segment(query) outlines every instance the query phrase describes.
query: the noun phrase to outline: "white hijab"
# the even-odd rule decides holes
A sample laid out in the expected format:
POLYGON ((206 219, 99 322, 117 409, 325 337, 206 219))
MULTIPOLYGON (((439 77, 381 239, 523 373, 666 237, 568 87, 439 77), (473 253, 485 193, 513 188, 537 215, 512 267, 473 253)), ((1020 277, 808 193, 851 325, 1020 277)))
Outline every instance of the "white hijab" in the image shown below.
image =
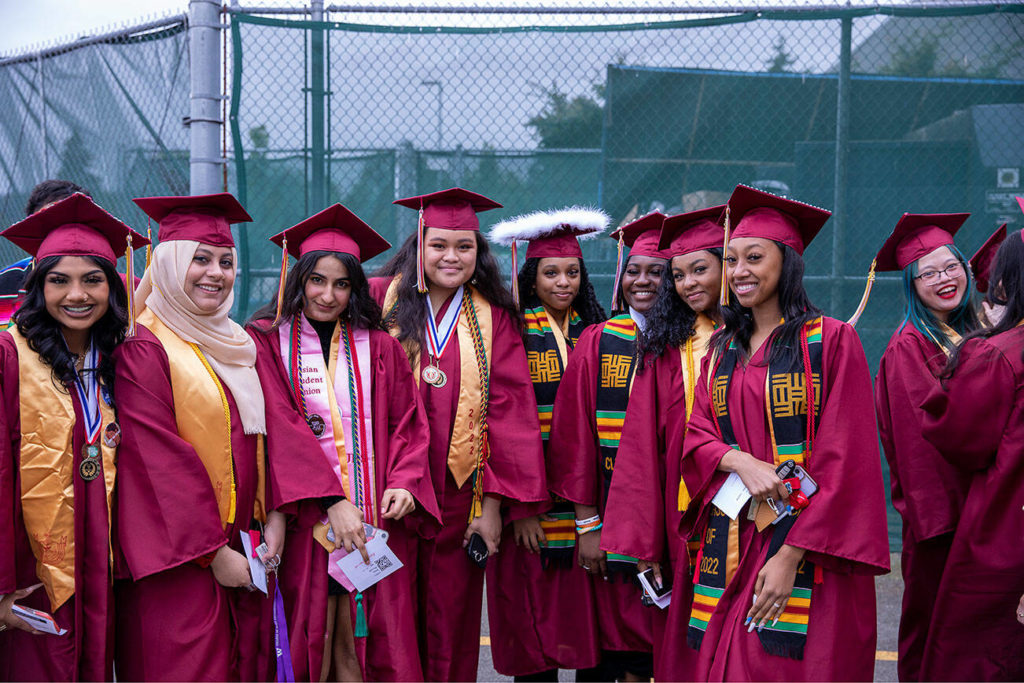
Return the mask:
POLYGON ((150 308, 157 318, 183 340, 198 345, 219 378, 226 384, 235 400, 246 434, 266 434, 264 395, 255 367, 257 351, 253 341, 242 327, 228 317, 234 299, 233 288, 224 302, 212 314, 201 311, 184 290, 185 276, 200 243, 192 240, 174 240, 158 244, 152 253, 152 260, 141 280, 136 295, 136 312, 150 308))

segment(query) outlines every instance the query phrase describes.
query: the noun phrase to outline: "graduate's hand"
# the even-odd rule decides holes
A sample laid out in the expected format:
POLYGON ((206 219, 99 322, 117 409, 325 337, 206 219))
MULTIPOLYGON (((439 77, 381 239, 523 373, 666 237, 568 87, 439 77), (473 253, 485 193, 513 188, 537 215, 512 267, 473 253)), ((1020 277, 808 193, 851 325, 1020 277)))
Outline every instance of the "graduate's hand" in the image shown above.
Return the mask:
POLYGON ((415 510, 416 506, 415 499, 408 490, 400 488, 389 488, 384 491, 381 502, 381 513, 383 518, 398 520, 415 510))
POLYGON ((1017 621, 1023 625, 1024 625, 1024 595, 1022 595, 1019 602, 1017 607, 1016 612, 1017 621))
POLYGON ((529 550, 535 554, 540 554, 541 547, 546 545, 546 536, 540 523, 540 516, 532 516, 526 518, 514 521, 513 526, 514 536, 516 544, 520 546, 524 546, 529 550))
POLYGON ((748 627, 748 631, 770 623, 774 624, 782 613, 792 593, 798 568, 805 552, 804 549, 784 544, 775 555, 767 561, 758 574, 754 589, 755 600, 747 615, 745 623, 748 627))
POLYGON ((502 522, 500 508, 500 499, 485 495, 482 504, 482 514, 471 521, 464 535, 463 547, 467 547, 470 539, 474 533, 479 533, 485 542, 490 556, 498 553, 502 528, 502 522))
POLYGON ((42 632, 35 629, 19 617, 12 614, 12 607, 15 602, 24 598, 31 594, 43 584, 41 582, 24 589, 19 589, 0 598, 0 623, 6 624, 7 628, 16 628, 32 634, 41 634, 42 632))
POLYGON ((220 547, 216 553, 210 567, 218 583, 227 588, 237 588, 248 587, 252 582, 248 561, 244 555, 232 549, 226 545, 220 547))
POLYGON ((785 506, 789 493, 781 479, 775 471, 775 466, 761 460, 746 452, 735 450, 731 450, 723 456, 719 469, 737 473, 755 501, 759 503, 764 502, 768 498, 772 498, 776 504, 781 503, 785 506))
POLYGON ((607 553, 600 549, 601 530, 597 529, 578 536, 577 546, 578 550, 578 564, 593 576, 608 578, 607 563, 607 553))
POLYGON ((286 519, 284 514, 275 510, 267 513, 267 521, 264 527, 264 541, 268 549, 260 558, 268 567, 270 571, 275 571, 280 563, 284 544, 286 529, 286 519))
POLYGON ((358 549, 363 558, 364 564, 369 564, 369 557, 365 547, 366 539, 365 531, 363 527, 363 516, 361 510, 346 499, 343 499, 333 505, 327 510, 329 521, 335 537, 335 549, 343 547, 349 552, 358 549))
POLYGON ((653 569, 653 575, 655 582, 653 587, 660 589, 662 586, 662 577, 660 563, 656 562, 651 562, 640 559, 637 564, 637 573, 643 573, 649 569, 653 569))
POLYGON ((991 304, 986 300, 982 300, 981 304, 985 316, 989 322, 991 327, 997 326, 1005 314, 1005 306, 997 304, 991 304))

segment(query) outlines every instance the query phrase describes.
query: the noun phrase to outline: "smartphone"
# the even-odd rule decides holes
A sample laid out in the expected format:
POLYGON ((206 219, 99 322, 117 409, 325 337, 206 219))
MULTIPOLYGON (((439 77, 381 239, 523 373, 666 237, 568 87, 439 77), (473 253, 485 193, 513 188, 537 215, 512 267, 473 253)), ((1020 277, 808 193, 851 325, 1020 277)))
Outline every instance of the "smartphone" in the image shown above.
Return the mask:
POLYGON ((489 554, 486 543, 479 533, 473 533, 466 548, 467 554, 472 561, 481 568, 485 568, 489 554))

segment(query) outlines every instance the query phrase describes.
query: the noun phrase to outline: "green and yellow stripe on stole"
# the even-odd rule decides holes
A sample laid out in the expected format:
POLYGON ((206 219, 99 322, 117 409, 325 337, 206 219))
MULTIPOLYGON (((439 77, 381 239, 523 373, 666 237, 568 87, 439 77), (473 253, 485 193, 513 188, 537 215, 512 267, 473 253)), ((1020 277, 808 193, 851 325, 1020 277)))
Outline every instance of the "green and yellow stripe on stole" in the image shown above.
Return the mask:
POLYGON ((575 515, 573 511, 567 512, 548 512, 547 517, 551 518, 540 522, 545 535, 547 548, 575 548, 576 540, 575 515))
POLYGON ((606 321, 603 332, 614 335, 631 342, 635 341, 637 333, 637 327, 635 322, 627 315, 621 315, 606 321))
POLYGON ((543 441, 547 441, 549 439, 552 421, 553 411, 553 405, 538 405, 538 416, 540 427, 541 437, 543 441))
POLYGON ((713 613, 723 594, 725 589, 712 587, 701 584, 693 585, 694 593, 690 617, 689 626, 705 631, 713 613))
POLYGON ((625 411, 604 411, 598 410, 596 413, 596 419, 599 444, 603 447, 618 448, 621 437, 625 415, 625 411))
POLYGON ((543 307, 539 307, 532 309, 526 309, 523 313, 527 333, 541 336, 552 333, 548 317, 543 307))

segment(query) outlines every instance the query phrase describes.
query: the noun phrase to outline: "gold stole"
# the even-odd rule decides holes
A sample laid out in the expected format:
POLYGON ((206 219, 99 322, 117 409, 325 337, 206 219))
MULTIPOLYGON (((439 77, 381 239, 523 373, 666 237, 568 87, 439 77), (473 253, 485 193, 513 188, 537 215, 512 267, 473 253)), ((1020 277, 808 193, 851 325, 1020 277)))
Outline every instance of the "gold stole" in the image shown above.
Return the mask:
MULTIPOLYGON (((236 520, 236 495, 231 438, 230 410, 222 384, 197 345, 183 341, 147 308, 136 319, 153 333, 161 343, 168 357, 176 424, 180 436, 192 446, 208 474, 217 500, 221 523, 225 529, 236 520)), ((257 468, 258 486, 253 516, 264 522, 265 450, 262 435, 258 435, 257 452, 257 468)))
MULTIPOLYGON (((465 304, 459 316, 457 328, 460 358, 460 381, 458 402, 447 459, 448 467, 460 489, 477 468, 483 425, 477 418, 483 402, 482 389, 483 380, 477 361, 470 325, 469 313, 465 304)), ((467 283, 470 298, 475 309, 488 363, 488 372, 493 361, 492 350, 492 318, 490 305, 478 291, 467 283)), ((409 357, 415 379, 419 385, 421 369, 421 353, 417 345, 407 342, 404 346, 409 357)), ((389 286, 385 298, 383 310, 387 315, 396 302, 400 277, 395 277, 389 286)), ((400 331, 396 326, 389 331, 396 338, 400 331)))
POLYGON ((564 320, 564 326, 560 326, 548 310, 544 307, 544 312, 546 316, 554 338, 561 361, 563 370, 566 366, 568 361, 568 357, 566 337, 568 336, 569 322, 573 312, 571 308, 567 310, 564 320))
MULTIPOLYGON (((337 370, 338 355, 340 350, 340 323, 336 323, 332 337, 329 360, 324 378, 328 405, 331 417, 332 431, 341 473, 343 490, 347 499, 353 502, 348 465, 349 459, 345 443, 343 420, 338 404, 334 383, 337 370)), ((356 352, 353 342, 352 354, 356 352)), ((364 511, 364 518, 370 517, 364 511)))
MULTIPOLYGON (((37 561, 37 576, 44 585, 54 612, 75 593, 74 516, 74 474, 73 430, 76 420, 72 397, 67 389, 60 391, 54 384, 51 369, 30 346, 14 324, 8 330, 15 342, 18 353, 19 379, 21 504, 23 517, 33 553, 37 561)), ((106 446, 100 438, 100 445, 107 503, 109 544, 111 505, 115 479, 115 449, 106 446)), ((102 420, 101 427, 116 421, 114 410, 99 399, 102 420)))
MULTIPOLYGON (((699 377, 701 360, 707 352, 709 340, 716 328, 712 320, 702 314, 698 314, 695 323, 694 334, 679 348, 685 392, 685 417, 687 425, 693 410, 696 389, 696 384, 699 377)), ((681 476, 678 491, 678 508, 679 512, 685 512, 691 501, 685 482, 681 476)))

